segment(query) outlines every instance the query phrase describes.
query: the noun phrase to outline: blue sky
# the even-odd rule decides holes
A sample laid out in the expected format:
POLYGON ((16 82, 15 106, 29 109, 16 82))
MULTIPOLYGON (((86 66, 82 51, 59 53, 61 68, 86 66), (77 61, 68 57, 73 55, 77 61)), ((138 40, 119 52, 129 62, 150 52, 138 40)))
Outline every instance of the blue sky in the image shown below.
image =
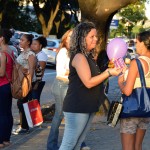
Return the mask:
POLYGON ((146 4, 146 12, 145 12, 148 19, 150 20, 150 2, 149 5, 147 2, 146 4))

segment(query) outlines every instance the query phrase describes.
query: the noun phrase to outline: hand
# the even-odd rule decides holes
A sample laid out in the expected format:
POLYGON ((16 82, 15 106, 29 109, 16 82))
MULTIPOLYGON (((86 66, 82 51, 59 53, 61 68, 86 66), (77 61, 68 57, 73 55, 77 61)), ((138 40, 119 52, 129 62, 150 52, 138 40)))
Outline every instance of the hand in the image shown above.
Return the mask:
POLYGON ((122 71, 122 69, 120 68, 109 68, 108 71, 109 71, 111 75, 116 76, 118 76, 122 71))
POLYGON ((23 68, 22 66, 22 70, 23 74, 28 75, 29 74, 29 70, 27 68, 23 68))
POLYGON ((115 66, 114 61, 112 60, 110 60, 108 66, 108 68, 114 68, 115 66))
POLYGON ((131 62, 132 61, 128 58, 125 58, 125 64, 129 65, 131 62))
POLYGON ((126 73, 124 72, 129 68, 125 65, 122 69, 122 73, 126 73))

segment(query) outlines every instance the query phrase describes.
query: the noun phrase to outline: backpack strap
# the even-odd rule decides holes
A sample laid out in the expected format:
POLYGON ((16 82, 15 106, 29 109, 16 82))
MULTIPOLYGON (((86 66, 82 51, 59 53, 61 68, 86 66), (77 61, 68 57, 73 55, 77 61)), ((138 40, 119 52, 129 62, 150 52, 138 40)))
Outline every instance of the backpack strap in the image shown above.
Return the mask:
POLYGON ((10 56, 14 63, 15 63, 15 59, 7 50, 6 52, 2 51, 4 53, 6 53, 10 56))
MULTIPOLYGON (((6 55, 5 53, 6 53, 10 56, 13 61, 14 64, 15 62, 15 60, 13 56, 7 51, 3 52, 5 51, 1 51, 6 55)), ((10 84, 12 83, 8 76, 7 72, 5 72, 6 77, 10 84)), ((7 56, 6 57, 7 59, 7 56)), ((6 61, 7 61, 7 60, 6 59, 6 61)))

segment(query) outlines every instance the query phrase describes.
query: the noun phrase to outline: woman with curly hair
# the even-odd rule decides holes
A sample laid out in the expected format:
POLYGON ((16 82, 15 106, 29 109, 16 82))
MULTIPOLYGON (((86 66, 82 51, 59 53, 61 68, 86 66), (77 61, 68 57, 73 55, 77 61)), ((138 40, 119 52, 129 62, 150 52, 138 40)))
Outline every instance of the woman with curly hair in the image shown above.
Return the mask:
POLYGON ((102 85, 103 88, 102 82, 111 75, 118 75, 122 70, 114 68, 112 69, 108 69, 101 73, 97 64, 93 57, 92 53, 96 47, 97 41, 97 32, 96 28, 94 24, 90 22, 84 22, 79 24, 74 28, 71 36, 70 45, 70 62, 69 66, 70 70, 69 77, 69 86, 64 100, 63 107, 64 114, 65 118, 65 129, 63 138, 62 143, 59 150, 80 150, 80 145, 85 140, 86 134, 90 127, 92 120, 94 116, 95 112, 97 112, 101 104, 104 97, 104 91, 100 90, 102 85))
POLYGON ((62 109, 64 98, 66 94, 68 87, 68 83, 69 65, 69 60, 70 62, 69 55, 69 44, 70 36, 72 33, 72 29, 68 30, 63 36, 59 47, 59 51, 56 58, 56 78, 53 84, 52 89, 52 94, 54 95, 55 101, 55 114, 53 118, 50 132, 47 143, 47 150, 58 150, 58 141, 59 131, 59 127, 64 116, 62 110, 62 109))

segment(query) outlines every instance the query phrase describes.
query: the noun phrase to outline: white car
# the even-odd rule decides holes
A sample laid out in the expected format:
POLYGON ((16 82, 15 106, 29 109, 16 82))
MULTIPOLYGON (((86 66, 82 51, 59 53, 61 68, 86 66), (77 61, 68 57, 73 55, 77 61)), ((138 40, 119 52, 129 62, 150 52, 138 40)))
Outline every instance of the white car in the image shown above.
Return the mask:
POLYGON ((38 38, 40 35, 39 34, 35 32, 29 31, 28 33, 33 35, 35 37, 33 38, 38 38))
POLYGON ((128 65, 129 65, 132 59, 134 59, 138 57, 138 54, 136 53, 136 49, 133 45, 132 47, 128 47, 126 55, 124 58, 124 60, 127 66, 128 65))
POLYGON ((19 57, 18 56, 18 51, 13 45, 9 45, 10 49, 13 50, 15 58, 19 57))
POLYGON ((130 58, 131 60, 137 57, 138 55, 136 52, 136 48, 134 47, 128 47, 127 51, 127 55, 130 55, 130 58))
POLYGON ((50 65, 51 66, 55 66, 56 64, 56 57, 58 50, 60 42, 60 40, 58 39, 46 38, 47 40, 47 47, 43 48, 42 50, 46 53, 48 57, 47 63, 48 67, 50 65))

